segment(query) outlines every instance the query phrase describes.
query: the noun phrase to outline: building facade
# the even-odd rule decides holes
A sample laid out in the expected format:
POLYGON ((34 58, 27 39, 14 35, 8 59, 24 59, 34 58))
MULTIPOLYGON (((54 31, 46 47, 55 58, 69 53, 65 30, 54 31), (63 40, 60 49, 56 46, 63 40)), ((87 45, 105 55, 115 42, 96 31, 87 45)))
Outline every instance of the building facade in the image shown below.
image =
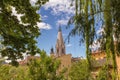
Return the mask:
MULTIPOLYGON (((94 68, 95 69, 97 70, 94 70, 93 74, 95 75, 99 73, 98 72, 102 66, 106 64, 106 61, 107 59, 105 51, 94 51, 93 53, 92 51, 92 55, 93 59, 95 59, 97 63, 95 63, 94 68)), ((120 56, 116 55, 116 59, 117 69, 118 77, 120 80, 120 56)), ((113 68, 112 63, 112 59, 110 59, 109 62, 109 66, 112 71, 113 68)), ((110 55, 110 57, 111 57, 111 56, 110 55)))

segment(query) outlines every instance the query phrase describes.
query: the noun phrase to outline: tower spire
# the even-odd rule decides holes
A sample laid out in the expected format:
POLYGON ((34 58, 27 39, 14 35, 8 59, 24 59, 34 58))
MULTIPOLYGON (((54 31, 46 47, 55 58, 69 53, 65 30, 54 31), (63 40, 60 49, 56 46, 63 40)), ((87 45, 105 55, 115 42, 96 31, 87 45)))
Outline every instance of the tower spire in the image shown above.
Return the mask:
POLYGON ((57 36, 56 49, 56 56, 61 56, 65 54, 65 45, 63 39, 61 28, 61 26, 59 26, 58 35, 57 36))
POLYGON ((61 31, 61 25, 59 25, 59 31, 61 31))
POLYGON ((54 53, 54 50, 52 46, 51 49, 51 53, 54 53))
POLYGON ((54 56, 54 50, 52 46, 50 54, 52 56, 54 56))

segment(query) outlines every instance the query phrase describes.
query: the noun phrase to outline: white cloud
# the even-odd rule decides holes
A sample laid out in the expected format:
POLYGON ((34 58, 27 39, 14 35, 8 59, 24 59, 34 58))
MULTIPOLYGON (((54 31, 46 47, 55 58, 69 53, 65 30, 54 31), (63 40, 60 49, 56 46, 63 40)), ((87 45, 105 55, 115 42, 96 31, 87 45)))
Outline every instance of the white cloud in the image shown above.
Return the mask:
POLYGON ((38 0, 30 0, 31 5, 33 5, 33 7, 38 0))
POLYGON ((45 15, 44 14, 43 18, 47 18, 49 16, 45 15))
POLYGON ((103 26, 102 28, 101 28, 97 30, 97 34, 101 35, 105 34, 105 31, 103 26))
MULTIPOLYGON (((51 14, 53 15, 62 16, 62 18, 57 21, 56 22, 57 27, 59 25, 67 25, 67 23, 70 17, 74 15, 75 13, 75 6, 74 1, 72 6, 71 7, 72 0, 49 0, 44 6, 43 4, 43 8, 46 10, 51 9, 51 14)), ((30 3, 34 6, 37 1, 38 0, 30 0, 30 3)), ((43 15, 42 20, 45 20, 47 17, 48 16, 44 16, 43 15)))
POLYGON ((20 23, 20 24, 24 24, 22 25, 26 26, 30 24, 26 24, 22 23, 21 18, 21 17, 25 15, 23 14, 18 14, 15 8, 16 7, 11 6, 12 10, 12 14, 10 14, 16 16, 18 20, 20 23))
POLYGON ((57 25, 67 25, 67 23, 70 17, 74 15, 75 13, 75 6, 73 2, 73 6, 71 6, 72 0, 49 0, 49 2, 48 2, 43 6, 45 10, 51 9, 51 14, 57 16, 59 16, 60 19, 57 21, 56 22, 57 25))
POLYGON ((56 24, 57 26, 60 25, 67 25, 69 20, 71 17, 70 16, 66 16, 62 18, 58 20, 57 20, 56 24))
MULTIPOLYGON (((26 24, 22 23, 21 18, 21 17, 25 15, 23 14, 18 14, 16 10, 15 11, 15 7, 11 7, 12 9, 12 14, 11 15, 17 16, 17 18, 21 25, 22 24, 26 26, 30 24, 26 24)), ((39 29, 43 29, 47 30, 51 29, 51 26, 49 24, 42 22, 37 22, 37 27, 38 25, 39 29)), ((43 18, 47 18, 47 16, 43 16, 43 18)))
POLYGON ((18 14, 16 10, 15 11, 15 7, 11 7, 12 9, 12 15, 17 16, 18 20, 21 21, 21 17, 25 15, 23 14, 18 14))
POLYGON ((41 16, 43 21, 44 20, 45 20, 49 17, 46 15, 41 16))
POLYGON ((70 47, 72 46, 72 44, 68 44, 65 46, 70 47))
POLYGON ((61 34, 63 35, 63 37, 69 36, 65 33, 61 34))
POLYGON ((65 13, 70 14, 74 14, 75 12, 74 13, 75 6, 73 6, 75 5, 71 6, 71 2, 72 4, 71 0, 49 0, 49 2, 47 2, 44 6, 45 9, 50 9, 48 8, 52 9, 52 14, 53 12, 56 16, 57 15, 64 12, 65 13))
POLYGON ((67 19, 62 19, 57 21, 57 25, 67 25, 68 21, 67 19))
POLYGON ((98 34, 100 34, 105 30, 102 28, 98 30, 97 33, 98 34))
POLYGON ((100 46, 100 41, 99 43, 96 39, 91 46, 90 44, 90 48, 91 48, 95 50, 99 48, 100 46))
POLYGON ((49 24, 42 22, 37 22, 37 27, 38 25, 39 29, 43 29, 47 30, 51 29, 51 26, 49 24))

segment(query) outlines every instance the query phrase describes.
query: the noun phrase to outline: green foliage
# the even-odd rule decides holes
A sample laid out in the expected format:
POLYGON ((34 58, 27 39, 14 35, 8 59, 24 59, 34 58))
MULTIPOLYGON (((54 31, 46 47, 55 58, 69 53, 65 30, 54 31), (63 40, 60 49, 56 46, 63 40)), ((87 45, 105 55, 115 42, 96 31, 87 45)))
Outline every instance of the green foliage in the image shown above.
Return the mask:
MULTIPOLYGON (((106 49, 107 61, 108 61, 110 57, 110 53, 112 57, 113 71, 114 72, 113 75, 117 74, 116 73, 117 68, 116 61, 116 56, 114 47, 113 34, 114 36, 113 31, 114 27, 113 29, 114 25, 113 27, 114 23, 112 23, 112 14, 113 16, 112 12, 114 11, 111 11, 112 6, 111 5, 111 0, 105 0, 104 5, 105 9, 104 14, 105 28, 106 38, 105 37, 106 41, 106 47, 105 45, 106 49)), ((112 76, 112 80, 116 80, 115 76, 112 76)))
POLYGON ((9 79, 18 80, 29 80, 28 72, 28 68, 23 66, 21 67, 22 66, 18 67, 14 67, 12 66, 9 71, 9 75, 10 75, 9 79))
MULTIPOLYGON (((120 35, 120 17, 119 19, 120 11, 120 0, 74 0, 75 2, 76 9, 76 13, 74 17, 68 22, 70 23, 74 23, 75 25, 75 26, 70 33, 70 35, 79 35, 80 37, 80 42, 85 42, 86 46, 86 54, 87 60, 89 64, 88 64, 90 67, 90 51, 89 47, 94 40, 95 33, 95 29, 99 29, 97 28, 102 26, 96 26, 94 25, 100 22, 98 21, 102 21, 102 23, 104 26, 104 34, 102 36, 96 35, 101 39, 97 41, 101 42, 101 49, 104 49, 106 51, 107 59, 106 63, 108 63, 109 59, 112 59, 113 68, 114 76, 116 73, 117 68, 116 61, 116 55, 115 51, 119 54, 120 50, 119 51, 120 35), (116 41, 117 45, 116 46, 116 50, 114 47, 114 45, 113 34, 116 39, 116 41), (100 18, 99 20, 96 18, 100 18)), ((115 80, 115 79, 116 78, 112 79, 115 80)))
POLYGON ((120 52, 120 16, 119 18, 120 12, 120 0, 111 0, 112 5, 111 6, 113 10, 112 9, 113 20, 112 18, 114 25, 113 23, 113 27, 114 31, 113 29, 114 35, 114 36, 116 39, 116 47, 115 45, 116 49, 116 52, 119 56, 120 52))
POLYGON ((59 69, 60 62, 59 61, 48 56, 46 54, 43 50, 40 54, 40 59, 32 59, 29 64, 29 66, 28 64, 30 74, 29 75, 31 80, 63 80, 64 79, 63 76, 63 72, 62 74, 58 74, 57 71, 58 67, 59 69))
POLYGON ((58 73, 57 69, 58 70, 60 63, 61 62, 46 55, 47 54, 43 51, 41 51, 40 54, 40 58, 36 58, 35 60, 35 58, 30 60, 28 64, 29 65, 23 66, 15 67, 8 64, 1 64, 0 67, 0 80, 65 80, 64 77, 64 75, 65 71, 63 71, 59 73, 58 73))
POLYGON ((1 0, 0 3, 0 39, 1 37, 2 41, 0 41, 4 47, 4 49, 0 50, 0 52, 3 57, 7 56, 9 60, 11 60, 13 65, 18 65, 16 61, 18 59, 23 58, 22 53, 26 53, 24 52, 28 51, 27 54, 35 55, 38 51, 38 47, 37 49, 36 43, 37 43, 35 39, 36 38, 40 35, 40 33, 39 29, 37 25, 37 22, 40 22, 40 16, 41 15, 37 14, 37 11, 40 7, 42 5, 49 0, 38 0, 37 4, 36 6, 32 6, 30 3, 30 0, 1 0), (21 18, 21 22, 20 19, 19 21, 16 15, 15 14, 14 16, 12 12, 13 6, 17 12, 17 14, 22 14, 21 18), (38 8, 36 8, 37 6, 38 8), (39 7, 38 6, 39 4, 39 7))
POLYGON ((3 65, 5 66, 0 66, 0 80, 9 80, 10 78, 9 72, 10 68, 10 66, 3 65))
POLYGON ((94 27, 95 23, 94 25, 95 21, 95 18, 93 14, 94 14, 94 10, 96 9, 96 6, 93 5, 94 0, 93 1, 91 0, 75 0, 75 6, 76 4, 75 11, 76 12, 73 18, 72 17, 68 24, 73 24, 74 22, 75 26, 74 27, 69 34, 69 36, 71 36, 78 35, 80 38, 80 43, 81 43, 85 42, 86 50, 86 55, 87 61, 89 68, 91 68, 90 57, 90 52, 91 54, 89 46, 91 45, 94 40, 95 34, 95 25, 94 27))
POLYGON ((0 80, 12 80, 10 79, 15 80, 29 80, 28 77, 29 79, 28 74, 28 70, 27 72, 26 68, 22 67, 15 67, 8 65, 1 65, 0 68, 0 80))
POLYGON ((93 80, 93 79, 89 72, 88 71, 89 67, 88 69, 87 61, 85 60, 80 60, 80 61, 73 63, 70 70, 69 76, 71 80, 93 80))
POLYGON ((111 80, 111 75, 110 70, 109 70, 107 65, 104 65, 99 72, 97 79, 98 80, 111 80))

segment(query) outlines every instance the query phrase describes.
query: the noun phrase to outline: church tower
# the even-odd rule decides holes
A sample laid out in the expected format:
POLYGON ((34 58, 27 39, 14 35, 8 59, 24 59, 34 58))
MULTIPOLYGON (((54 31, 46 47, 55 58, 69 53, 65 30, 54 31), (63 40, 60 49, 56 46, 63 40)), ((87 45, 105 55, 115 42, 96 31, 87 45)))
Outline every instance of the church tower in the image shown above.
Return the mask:
POLYGON ((65 45, 63 39, 61 28, 60 26, 59 28, 57 37, 56 48, 56 56, 58 57, 64 55, 65 55, 65 45))
POLYGON ((51 49, 50 56, 54 57, 54 51, 53 46, 51 49))

